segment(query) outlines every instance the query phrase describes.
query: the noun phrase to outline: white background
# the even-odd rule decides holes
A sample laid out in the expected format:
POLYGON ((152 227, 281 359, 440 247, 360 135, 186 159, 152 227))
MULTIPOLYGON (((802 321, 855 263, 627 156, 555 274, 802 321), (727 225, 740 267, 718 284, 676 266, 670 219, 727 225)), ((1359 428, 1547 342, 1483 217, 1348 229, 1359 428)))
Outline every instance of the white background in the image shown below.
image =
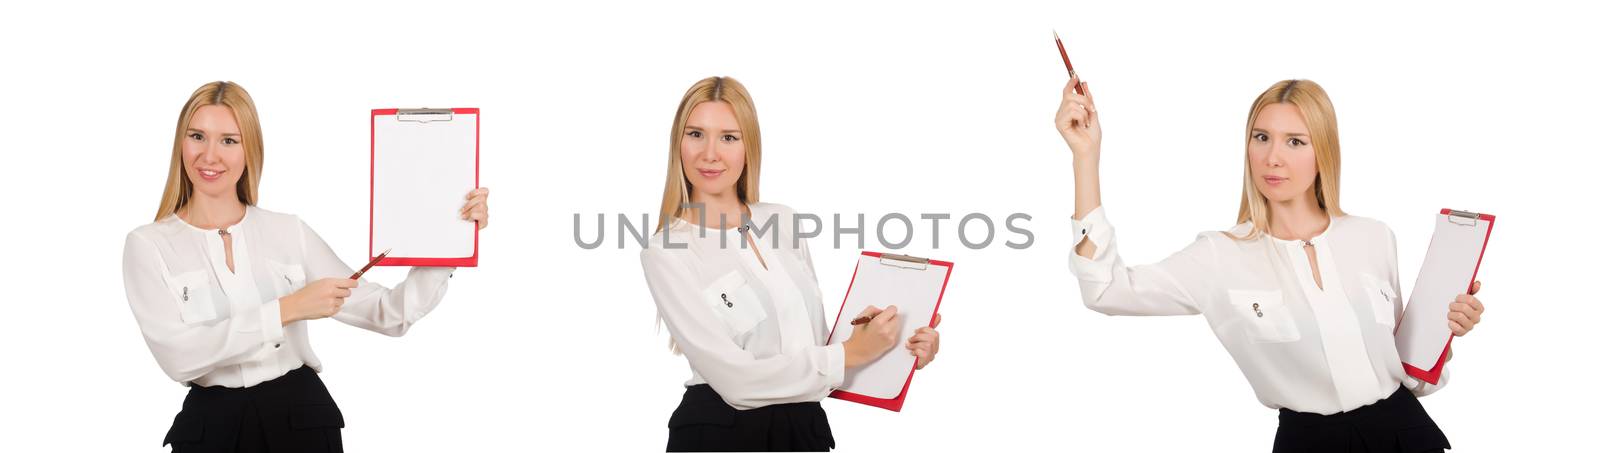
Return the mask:
MULTIPOLYGON (((353 266, 366 252, 368 109, 384 107, 481 107, 484 185, 491 187, 493 226, 483 233, 481 268, 458 271, 444 303, 405 337, 393 339, 324 319, 312 328, 327 382, 348 420, 344 435, 350 451, 660 450, 689 369, 666 349, 632 244, 583 251, 573 243, 572 214, 652 213, 659 206, 672 114, 685 88, 705 75, 735 75, 754 92, 764 131, 763 199, 818 213, 1030 213, 1031 249, 964 249, 946 222, 938 251, 922 233, 906 251, 957 262, 946 297, 943 353, 917 378, 904 412, 898 414, 835 400, 825 402, 841 451, 985 450, 1120 451, 1265 451, 1272 444, 1276 412, 1262 407, 1200 317, 1111 318, 1085 310, 1066 265, 1072 193, 1068 150, 1050 124, 1065 76, 1049 31, 1060 30, 1077 67, 1096 92, 1105 123, 1104 200, 1129 263, 1153 262, 1188 243, 1197 231, 1229 227, 1237 210, 1246 110, 1256 94, 1282 78, 1311 78, 1328 89, 1341 117, 1346 211, 1386 221, 1398 233, 1403 286, 1408 293, 1439 207, 1492 212, 1500 217, 1481 270, 1487 314, 1479 329, 1457 342, 1452 384, 1422 401, 1460 451, 1532 451, 1585 445, 1594 404, 1594 229, 1595 82, 1593 12, 1528 3, 1391 5, 1056 2, 1038 5, 668 4, 493 7, 434 2, 195 3, 157 8, 140 3, 12 2, 0 16, 0 151, 5 217, 0 443, 5 450, 156 451, 186 391, 159 372, 127 307, 119 270, 124 233, 150 220, 162 189, 178 109, 195 87, 217 79, 248 87, 259 107, 267 142, 261 207, 302 216, 353 266)), ((858 250, 811 241, 823 290, 836 310, 858 250)), ((384 268, 375 279, 395 283, 403 271, 384 268)))

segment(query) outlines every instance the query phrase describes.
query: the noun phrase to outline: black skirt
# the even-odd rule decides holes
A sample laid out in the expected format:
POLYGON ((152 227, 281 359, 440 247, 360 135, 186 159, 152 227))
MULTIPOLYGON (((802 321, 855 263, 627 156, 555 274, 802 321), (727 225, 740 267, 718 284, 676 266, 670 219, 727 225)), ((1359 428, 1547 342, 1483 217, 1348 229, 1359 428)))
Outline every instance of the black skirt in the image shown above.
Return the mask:
POLYGON ((1280 408, 1279 424, 1273 449, 1274 453, 1295 452, 1342 452, 1400 453, 1442 452, 1451 447, 1445 435, 1428 415, 1420 403, 1410 391, 1402 386, 1387 398, 1351 411, 1330 415, 1298 412, 1280 408))
POLYGON ((162 445, 171 444, 173 453, 210 452, 342 452, 340 430, 344 425, 341 413, 322 382, 312 369, 302 366, 281 377, 246 388, 192 386, 162 445))
POLYGON ((834 447, 834 440, 825 414, 819 402, 779 404, 748 410, 739 410, 729 405, 709 385, 702 384, 688 387, 679 406, 673 413, 668 423, 669 431, 667 451, 828 451, 834 447))

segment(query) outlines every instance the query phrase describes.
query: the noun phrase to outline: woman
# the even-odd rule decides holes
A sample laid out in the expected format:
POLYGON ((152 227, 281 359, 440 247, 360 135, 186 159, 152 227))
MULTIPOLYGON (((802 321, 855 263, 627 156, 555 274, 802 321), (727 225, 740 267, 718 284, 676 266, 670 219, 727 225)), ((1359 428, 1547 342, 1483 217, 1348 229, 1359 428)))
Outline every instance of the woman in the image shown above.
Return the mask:
MULTIPOLYGON (((1098 173, 1101 137, 1100 119, 1086 83, 1082 95, 1074 93, 1075 77, 1064 90, 1055 125, 1073 152, 1076 189, 1074 223, 1075 253, 1068 259, 1088 308, 1111 315, 1162 315, 1203 314, 1250 383, 1261 403, 1281 411, 1274 451, 1444 451, 1449 443, 1415 398, 1437 390, 1448 377, 1433 385, 1410 378, 1402 369, 1393 336, 1402 308, 1393 232, 1380 221, 1345 214, 1339 206, 1339 145, 1333 106, 1320 86, 1307 80, 1286 80, 1273 85, 1257 98, 1248 114, 1243 192, 1237 224, 1226 232, 1202 232, 1192 244, 1157 264, 1126 267, 1118 256, 1116 236, 1100 203, 1098 173)), ((1457 296, 1447 320, 1455 336, 1465 335, 1478 322, 1483 309, 1475 281, 1470 292, 1457 296)))
MULTIPOLYGON (((726 77, 711 77, 692 85, 680 103, 672 129, 667 176, 658 228, 640 259, 659 314, 671 333, 673 349, 688 358, 692 375, 681 403, 669 419, 668 451, 737 451, 829 450, 835 443, 819 401, 843 383, 845 369, 867 364, 893 349, 901 324, 895 307, 869 308, 860 315, 873 316, 872 321, 855 327, 849 341, 827 346, 828 327, 808 247, 782 228, 792 224, 794 211, 782 205, 758 202, 761 149, 760 132, 752 100, 741 83, 726 77), (775 227, 764 230, 745 227, 751 219, 760 224, 776 218, 775 227)), ((939 334, 931 327, 923 327, 903 345, 922 367, 933 360, 939 349, 939 334)))
MULTIPOLYGON (((155 221, 127 234, 123 267, 128 300, 147 344, 164 372, 190 390, 164 441, 176 452, 212 451, 341 452, 342 415, 315 372, 322 366, 308 344, 308 320, 332 317, 345 323, 392 336, 402 335, 442 300, 452 268, 414 268, 394 290, 372 283, 347 279, 354 272, 299 218, 256 208, 263 160, 262 134, 253 102, 244 89, 230 82, 213 82, 198 88, 180 112, 166 186, 155 221)), ((479 188, 468 194, 461 217, 487 227, 487 189, 479 188)))

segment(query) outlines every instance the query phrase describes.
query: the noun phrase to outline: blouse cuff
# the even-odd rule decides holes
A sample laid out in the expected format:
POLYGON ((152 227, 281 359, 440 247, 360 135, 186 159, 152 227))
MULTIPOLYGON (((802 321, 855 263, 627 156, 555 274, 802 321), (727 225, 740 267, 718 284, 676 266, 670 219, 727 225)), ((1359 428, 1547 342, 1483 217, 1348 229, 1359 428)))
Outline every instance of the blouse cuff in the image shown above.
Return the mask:
POLYGON ((1079 279, 1100 282, 1110 282, 1112 264, 1109 253, 1112 246, 1114 227, 1107 221, 1103 206, 1096 208, 1082 218, 1072 220, 1073 240, 1068 261, 1069 267, 1079 279), (1095 249, 1091 257, 1084 257, 1076 254, 1076 247, 1086 238, 1094 243, 1095 249))
POLYGON ((818 371, 827 376, 827 385, 829 389, 837 389, 843 385, 845 374, 845 355, 843 343, 836 343, 838 344, 828 345, 824 348, 826 355, 826 368, 818 371))
POLYGON ((281 345, 284 338, 280 299, 275 299, 265 304, 261 305, 260 312, 260 320, 263 344, 274 349, 281 345))

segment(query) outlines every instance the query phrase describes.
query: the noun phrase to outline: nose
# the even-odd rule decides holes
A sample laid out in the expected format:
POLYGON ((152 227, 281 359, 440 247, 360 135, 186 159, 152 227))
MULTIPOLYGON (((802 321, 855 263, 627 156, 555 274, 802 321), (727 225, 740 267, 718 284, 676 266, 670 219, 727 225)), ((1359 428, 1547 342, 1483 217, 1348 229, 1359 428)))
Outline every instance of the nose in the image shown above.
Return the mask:
POLYGON ((1275 141, 1269 145, 1268 151, 1266 157, 1266 162, 1269 167, 1281 167, 1285 164, 1282 158, 1283 144, 1275 141))
POLYGON ((216 163, 220 144, 218 140, 213 140, 208 137, 203 143, 200 148, 201 151, 196 158, 196 163, 216 163))
POLYGON ((714 163, 720 160, 715 150, 715 141, 707 139, 702 141, 699 151, 700 155, 699 157, 702 162, 710 163, 714 163))

